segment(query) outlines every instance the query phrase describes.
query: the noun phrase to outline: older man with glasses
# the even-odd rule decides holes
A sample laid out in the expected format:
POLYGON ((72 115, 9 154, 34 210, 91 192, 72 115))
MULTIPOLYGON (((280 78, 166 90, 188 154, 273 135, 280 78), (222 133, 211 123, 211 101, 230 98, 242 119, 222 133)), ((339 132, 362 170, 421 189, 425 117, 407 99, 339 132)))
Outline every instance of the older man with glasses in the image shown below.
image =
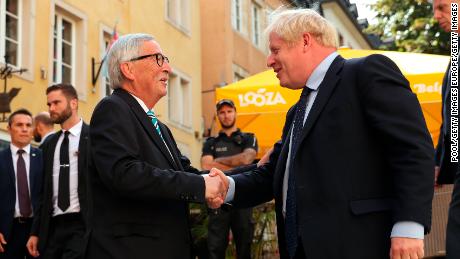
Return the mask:
POLYGON ((88 248, 87 258, 159 258, 190 258, 191 247, 188 202, 216 204, 222 201, 228 187, 222 180, 224 174, 215 168, 210 170, 218 176, 201 176, 199 171, 191 166, 189 160, 181 154, 168 127, 159 121, 154 112, 154 108, 158 101, 167 94, 167 84, 171 70, 168 58, 164 55, 160 46, 151 35, 143 34, 128 34, 118 39, 111 48, 108 57, 109 74, 111 86, 114 90, 112 95, 103 99, 96 107, 91 120, 92 129, 90 135, 92 149, 91 181, 94 188, 94 207, 93 226, 88 248))

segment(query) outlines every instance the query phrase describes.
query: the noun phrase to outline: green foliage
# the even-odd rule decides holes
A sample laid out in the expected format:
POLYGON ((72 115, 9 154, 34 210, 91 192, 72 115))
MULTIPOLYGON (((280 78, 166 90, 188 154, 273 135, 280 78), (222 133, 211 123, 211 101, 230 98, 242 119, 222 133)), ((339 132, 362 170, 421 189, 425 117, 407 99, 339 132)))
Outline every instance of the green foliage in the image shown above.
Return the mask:
POLYGON ((443 54, 448 55, 450 52, 450 34, 443 31, 439 26, 433 16, 432 4, 425 0, 377 0, 377 3, 371 5, 371 9, 377 12, 377 23, 368 27, 364 32, 368 34, 374 34, 380 37, 387 44, 383 44, 380 48, 386 50, 391 50, 411 52, 419 52, 435 54, 443 54))

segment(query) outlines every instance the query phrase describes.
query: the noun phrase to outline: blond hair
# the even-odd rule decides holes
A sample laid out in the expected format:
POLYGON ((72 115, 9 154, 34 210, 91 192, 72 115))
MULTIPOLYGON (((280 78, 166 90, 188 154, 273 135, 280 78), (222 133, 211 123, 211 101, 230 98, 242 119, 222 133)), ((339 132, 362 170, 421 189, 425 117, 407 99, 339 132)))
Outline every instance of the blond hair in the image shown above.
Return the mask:
POLYGON ((265 31, 267 35, 273 32, 283 39, 289 44, 292 44, 300 39, 303 33, 310 33, 321 46, 338 48, 337 33, 335 27, 317 12, 311 9, 287 9, 283 7, 280 7, 273 12, 270 16, 271 21, 265 31))

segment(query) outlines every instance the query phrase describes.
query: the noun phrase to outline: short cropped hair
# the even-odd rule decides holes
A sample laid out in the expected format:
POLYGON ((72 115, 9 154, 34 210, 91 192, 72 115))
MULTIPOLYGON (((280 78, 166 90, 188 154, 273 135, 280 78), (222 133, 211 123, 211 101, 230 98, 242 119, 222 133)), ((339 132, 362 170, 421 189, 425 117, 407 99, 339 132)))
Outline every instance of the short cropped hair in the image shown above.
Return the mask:
POLYGON ((47 126, 48 127, 54 127, 54 124, 50 117, 49 113, 47 112, 41 112, 35 116, 34 119, 35 123, 37 123, 39 122, 47 126))
POLYGON ((270 15, 271 21, 265 31, 267 35, 273 32, 283 39, 289 44, 292 44, 300 39, 303 33, 310 33, 321 46, 338 48, 337 33, 335 27, 317 12, 311 9, 287 9, 280 7, 270 15))
POLYGON ((60 84, 56 84, 49 86, 46 90, 46 94, 48 95, 49 93, 54 91, 61 90, 64 95, 68 100, 73 99, 77 99, 78 101, 78 95, 76 90, 71 84, 59 83, 60 84))
POLYGON ((11 114, 8 119, 8 126, 12 126, 11 125, 13 122, 13 120, 15 116, 20 114, 30 116, 32 120, 33 120, 31 112, 26 109, 22 108, 17 110, 12 113, 11 114))

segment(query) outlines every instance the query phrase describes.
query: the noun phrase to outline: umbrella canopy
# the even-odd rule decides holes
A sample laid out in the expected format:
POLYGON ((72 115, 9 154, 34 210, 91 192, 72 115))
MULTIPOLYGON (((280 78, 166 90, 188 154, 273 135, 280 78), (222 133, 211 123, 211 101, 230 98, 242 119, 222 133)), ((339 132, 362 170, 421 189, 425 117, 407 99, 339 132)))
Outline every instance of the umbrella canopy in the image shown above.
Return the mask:
MULTIPOLYGON (((273 70, 268 70, 216 90, 216 99, 219 100, 224 98, 231 99, 235 102, 238 114, 237 125, 243 131, 255 133, 259 142, 259 157, 265 153, 281 136, 282 129, 288 109, 298 101, 301 91, 296 91, 281 87, 273 70)), ((413 92, 417 94, 426 122, 434 143, 437 142, 441 120, 441 96, 442 80, 449 62, 448 56, 415 53, 369 50, 338 49, 339 54, 347 59, 367 56, 373 54, 381 54, 387 56, 395 62, 409 82, 413 92)))

